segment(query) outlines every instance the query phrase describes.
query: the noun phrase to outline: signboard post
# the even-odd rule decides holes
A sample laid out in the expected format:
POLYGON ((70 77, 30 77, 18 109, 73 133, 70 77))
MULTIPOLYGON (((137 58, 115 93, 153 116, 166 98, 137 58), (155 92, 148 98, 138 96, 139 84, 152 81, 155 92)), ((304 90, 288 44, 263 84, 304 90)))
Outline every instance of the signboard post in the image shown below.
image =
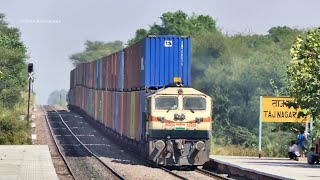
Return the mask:
MULTIPOLYGON (((298 114, 300 110, 301 112, 301 108, 295 109, 293 107, 289 108, 286 104, 288 102, 293 100, 293 98, 289 97, 278 97, 264 96, 260 96, 260 104, 259 125, 259 158, 261 158, 261 154, 262 150, 261 151, 262 141, 262 122, 298 122, 303 123, 303 122, 307 123, 310 122, 310 115, 305 117, 299 117, 298 114)), ((311 117, 310 131, 312 132, 312 119, 311 117)), ((311 138, 312 137, 312 133, 310 133, 311 138)))
POLYGON ((260 96, 260 107, 259 122, 259 158, 261 158, 261 152, 262 152, 261 148, 262 144, 261 146, 262 140, 262 114, 261 116, 262 108, 262 96, 260 96))

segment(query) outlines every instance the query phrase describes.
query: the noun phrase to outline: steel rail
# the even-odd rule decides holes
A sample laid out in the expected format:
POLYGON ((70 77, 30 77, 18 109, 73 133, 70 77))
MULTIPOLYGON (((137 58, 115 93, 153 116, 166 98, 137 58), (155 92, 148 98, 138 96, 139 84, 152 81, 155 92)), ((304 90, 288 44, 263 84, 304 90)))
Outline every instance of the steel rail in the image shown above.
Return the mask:
POLYGON ((67 160, 66 159, 65 155, 63 154, 61 149, 59 145, 58 146, 58 141, 55 136, 53 132, 52 128, 49 122, 49 117, 48 119, 47 111, 43 108, 45 107, 41 105, 40 108, 41 106, 42 111, 43 111, 45 116, 46 122, 49 128, 51 136, 53 139, 59 153, 66 166, 68 171, 72 177, 73 179, 77 180, 76 176, 75 175, 75 174, 70 167, 71 167, 67 160))
POLYGON ((175 173, 168 169, 164 167, 158 167, 161 169, 164 171, 165 171, 170 174, 174 176, 184 180, 188 180, 188 179, 184 177, 179 175, 176 173, 175 173))
POLYGON ((213 172, 206 170, 198 168, 197 169, 196 167, 195 172, 197 172, 210 177, 221 180, 230 180, 230 178, 226 177, 223 176, 213 172))
POLYGON ((58 111, 57 111, 49 105, 50 108, 57 113, 60 118, 62 122, 66 127, 69 131, 82 146, 93 156, 105 167, 114 175, 118 178, 122 180, 126 179, 121 175, 121 174, 111 167, 109 166, 94 153, 84 144, 80 141, 80 139, 76 136, 65 122, 63 118, 58 111))

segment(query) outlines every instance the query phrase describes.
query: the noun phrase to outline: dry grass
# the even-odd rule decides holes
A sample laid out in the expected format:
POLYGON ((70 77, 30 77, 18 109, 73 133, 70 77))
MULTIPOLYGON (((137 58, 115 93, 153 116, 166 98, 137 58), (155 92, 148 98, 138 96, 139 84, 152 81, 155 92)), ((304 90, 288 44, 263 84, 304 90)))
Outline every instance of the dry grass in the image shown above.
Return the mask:
MULTIPOLYGON (((257 157, 258 155, 258 148, 245 148, 238 145, 228 145, 224 146, 218 145, 212 145, 211 148, 211 154, 214 155, 218 155, 235 156, 250 156, 257 157)), ((267 155, 263 153, 262 156, 266 156, 267 155)))

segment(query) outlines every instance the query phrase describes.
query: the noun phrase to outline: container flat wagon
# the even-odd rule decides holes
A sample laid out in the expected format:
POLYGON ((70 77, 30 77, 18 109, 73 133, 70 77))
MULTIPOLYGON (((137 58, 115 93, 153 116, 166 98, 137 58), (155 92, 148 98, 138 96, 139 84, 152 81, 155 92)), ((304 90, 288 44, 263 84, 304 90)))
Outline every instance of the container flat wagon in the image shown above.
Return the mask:
POLYGON ((191 166, 202 165, 209 160, 211 131, 212 127, 211 118, 212 102, 209 96, 191 87, 191 37, 177 36, 148 36, 140 41, 118 52, 94 61, 77 65, 70 73, 70 89, 68 95, 68 105, 70 110, 83 113, 102 124, 110 132, 122 141, 128 142, 151 161, 164 166, 191 166))

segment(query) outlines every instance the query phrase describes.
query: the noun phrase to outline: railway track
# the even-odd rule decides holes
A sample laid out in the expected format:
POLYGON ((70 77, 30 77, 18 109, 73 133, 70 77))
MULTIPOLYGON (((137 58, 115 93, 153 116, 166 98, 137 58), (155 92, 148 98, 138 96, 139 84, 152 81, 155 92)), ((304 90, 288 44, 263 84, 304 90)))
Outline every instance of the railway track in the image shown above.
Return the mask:
MULTIPOLYGON (((83 179, 83 177, 77 178, 77 173, 71 168, 73 168, 66 155, 70 156, 90 158, 94 158, 98 162, 104 167, 106 168, 108 172, 114 176, 110 179, 126 179, 122 175, 99 158, 99 156, 89 149, 86 144, 83 143, 74 133, 63 118, 60 113, 50 106, 44 106, 40 107, 46 112, 46 119, 52 136, 60 154, 63 158, 63 159, 74 179, 83 179), (51 124, 55 124, 54 128, 51 124), (57 137, 61 138, 59 141, 57 137)), ((92 162, 94 160, 89 160, 92 162)), ((87 168, 89 171, 91 169, 87 168)), ((89 177, 84 177, 87 178, 89 177)))
POLYGON ((76 179, 74 174, 70 167, 70 165, 66 159, 66 158, 59 145, 59 143, 56 137, 53 133, 52 128, 49 122, 49 119, 47 115, 47 112, 43 106, 40 106, 45 116, 45 119, 49 129, 50 133, 52 139, 58 154, 52 156, 52 160, 53 159, 61 160, 60 159, 65 163, 57 165, 60 167, 56 168, 57 175, 58 174, 59 174, 63 176, 67 176, 69 175, 73 178, 71 179, 76 179), (64 170, 62 169, 67 169, 67 172, 63 172, 64 170), (59 168, 62 167, 63 165, 63 168, 59 168))
MULTIPOLYGON (((164 171, 177 179, 206 179, 210 178, 215 179, 230 179, 210 171, 203 170, 198 168, 193 171, 177 170, 173 170, 165 168, 167 167, 158 166, 154 164, 149 161, 144 160, 140 157, 133 151, 127 149, 126 152, 138 159, 142 162, 141 165, 143 164, 150 167, 158 167, 155 169, 158 169, 164 171)), ((53 111, 55 112, 51 112, 51 115, 56 117, 61 120, 62 124, 66 125, 66 130, 71 131, 72 133, 71 127, 68 127, 67 123, 65 121, 71 121, 71 118, 66 118, 69 120, 64 120, 60 113, 55 110, 53 111)), ((82 146, 82 143, 85 147, 86 146, 84 142, 83 144, 77 137, 75 138, 79 140, 76 142, 77 146, 82 146)), ((87 147, 88 150, 97 156, 105 156, 98 153, 94 153, 87 147)), ((97 122, 92 122, 89 120, 84 119, 82 120, 86 122, 95 124, 97 122)), ((70 142, 66 143, 65 141, 65 146, 70 146, 70 142)), ((73 136, 76 134, 73 133, 68 135, 68 137, 73 136)), ((118 179, 128 179, 124 177, 119 178, 118 176, 118 179)), ((53 107, 48 107, 52 111, 53 107)), ((101 129, 92 128, 99 131, 101 129)), ((124 150, 125 149, 126 149, 123 145, 119 145, 122 146, 124 150)), ((87 131, 92 131, 89 129, 87 129, 87 131)), ((66 117, 66 114, 62 115, 66 117)), ((92 149, 92 146, 89 147, 92 149)), ((73 129, 74 131, 77 129, 73 129)), ((62 109, 66 110, 65 108, 62 109)))

